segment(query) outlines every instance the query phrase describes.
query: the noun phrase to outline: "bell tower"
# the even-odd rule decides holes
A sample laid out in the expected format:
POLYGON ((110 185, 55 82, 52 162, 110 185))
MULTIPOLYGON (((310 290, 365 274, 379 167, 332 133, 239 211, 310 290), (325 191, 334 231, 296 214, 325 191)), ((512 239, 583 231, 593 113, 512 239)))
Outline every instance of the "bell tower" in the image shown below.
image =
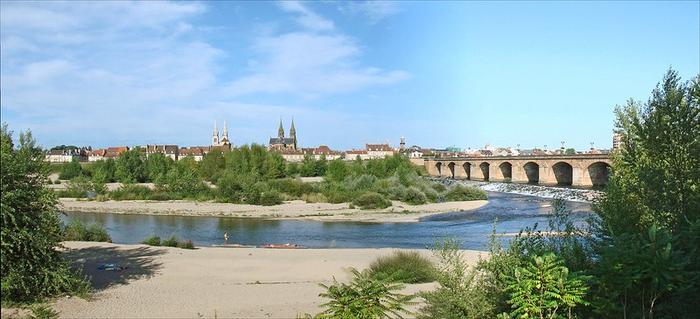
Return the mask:
POLYGON ((218 146, 219 144, 219 133, 217 128, 217 124, 215 120, 214 127, 212 141, 212 145, 214 146, 218 146))
POLYGON ((281 140, 285 139, 284 138, 284 131, 283 127, 282 120, 280 119, 278 131, 278 138, 281 140))
POLYGON ((295 150, 297 149, 297 139, 295 127, 293 118, 292 118, 290 130, 290 136, 293 140, 294 151, 295 150))

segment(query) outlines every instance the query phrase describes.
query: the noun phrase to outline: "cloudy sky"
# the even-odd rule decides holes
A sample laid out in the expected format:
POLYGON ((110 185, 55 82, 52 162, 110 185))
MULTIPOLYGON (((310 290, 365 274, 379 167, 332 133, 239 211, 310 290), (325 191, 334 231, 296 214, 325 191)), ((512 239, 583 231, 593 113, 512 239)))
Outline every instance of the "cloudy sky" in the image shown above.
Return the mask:
POLYGON ((561 140, 581 150, 593 142, 599 147, 611 146, 612 108, 631 97, 644 100, 669 67, 676 69, 686 80, 700 72, 700 5, 696 2, 443 2, 125 2, 4 2, 0 4, 1 67, 0 96, 2 119, 13 131, 31 129, 42 146, 65 144, 101 146, 164 143, 203 145, 209 144, 213 123, 227 121, 234 144, 265 143, 283 119, 286 129, 293 116, 302 146, 325 144, 337 149, 362 147, 364 143, 383 142, 397 144, 400 136, 406 136, 409 145, 479 147, 485 144, 528 147, 559 146, 561 140))

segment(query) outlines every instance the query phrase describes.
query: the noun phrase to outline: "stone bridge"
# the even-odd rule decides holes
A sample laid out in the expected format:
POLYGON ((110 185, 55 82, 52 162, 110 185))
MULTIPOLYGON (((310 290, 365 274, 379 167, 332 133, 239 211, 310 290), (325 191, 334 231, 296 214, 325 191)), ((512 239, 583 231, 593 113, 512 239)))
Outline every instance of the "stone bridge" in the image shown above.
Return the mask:
POLYGON ((514 156, 474 157, 449 157, 425 158, 425 165, 430 176, 483 181, 489 181, 527 183, 545 185, 595 186, 604 185, 608 182, 609 169, 612 162, 609 154, 579 154, 575 155, 514 156))

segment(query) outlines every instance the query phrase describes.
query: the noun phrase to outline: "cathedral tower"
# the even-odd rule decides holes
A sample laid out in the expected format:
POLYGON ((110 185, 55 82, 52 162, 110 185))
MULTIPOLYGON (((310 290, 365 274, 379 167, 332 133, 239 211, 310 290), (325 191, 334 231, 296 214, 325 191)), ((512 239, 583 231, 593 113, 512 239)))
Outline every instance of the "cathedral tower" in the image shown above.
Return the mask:
POLYGON ((293 139, 294 149, 297 149, 297 139, 295 127, 293 118, 292 118, 290 130, 290 137, 293 139))
POLYGON ((228 129, 226 121, 224 121, 224 127, 222 133, 221 141, 221 145, 226 145, 230 144, 228 134, 228 129))
POLYGON ((212 140, 212 145, 214 146, 218 146, 219 144, 219 133, 217 127, 216 121, 215 120, 214 127, 214 128, 212 140))
POLYGON ((284 139, 284 131, 282 123, 282 122, 281 118, 280 121, 278 131, 278 138, 282 140, 284 139))

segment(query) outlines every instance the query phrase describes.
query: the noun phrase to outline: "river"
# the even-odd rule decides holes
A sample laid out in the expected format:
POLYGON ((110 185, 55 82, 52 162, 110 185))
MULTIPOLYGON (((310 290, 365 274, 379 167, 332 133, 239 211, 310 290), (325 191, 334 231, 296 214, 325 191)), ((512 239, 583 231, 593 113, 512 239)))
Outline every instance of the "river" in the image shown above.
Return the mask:
MULTIPOLYGON (((223 233, 228 232, 229 242, 255 246, 270 243, 292 243, 311 248, 376 248, 383 247, 406 248, 426 248, 445 238, 454 238, 462 242, 463 249, 486 250, 495 218, 498 233, 514 233, 525 227, 538 223, 543 226, 547 225, 548 215, 552 210, 552 199, 516 194, 489 192, 489 203, 481 208, 471 211, 435 215, 415 223, 328 222, 305 220, 273 220, 219 217, 195 217, 152 215, 90 213, 65 212, 62 218, 65 223, 75 218, 88 223, 100 223, 107 229, 114 243, 127 244, 137 243, 154 234, 164 238, 175 234, 179 239, 191 239, 196 246, 209 246, 223 243, 223 233)), ((567 201, 566 205, 576 220, 583 221, 590 213, 590 203, 567 201)))

